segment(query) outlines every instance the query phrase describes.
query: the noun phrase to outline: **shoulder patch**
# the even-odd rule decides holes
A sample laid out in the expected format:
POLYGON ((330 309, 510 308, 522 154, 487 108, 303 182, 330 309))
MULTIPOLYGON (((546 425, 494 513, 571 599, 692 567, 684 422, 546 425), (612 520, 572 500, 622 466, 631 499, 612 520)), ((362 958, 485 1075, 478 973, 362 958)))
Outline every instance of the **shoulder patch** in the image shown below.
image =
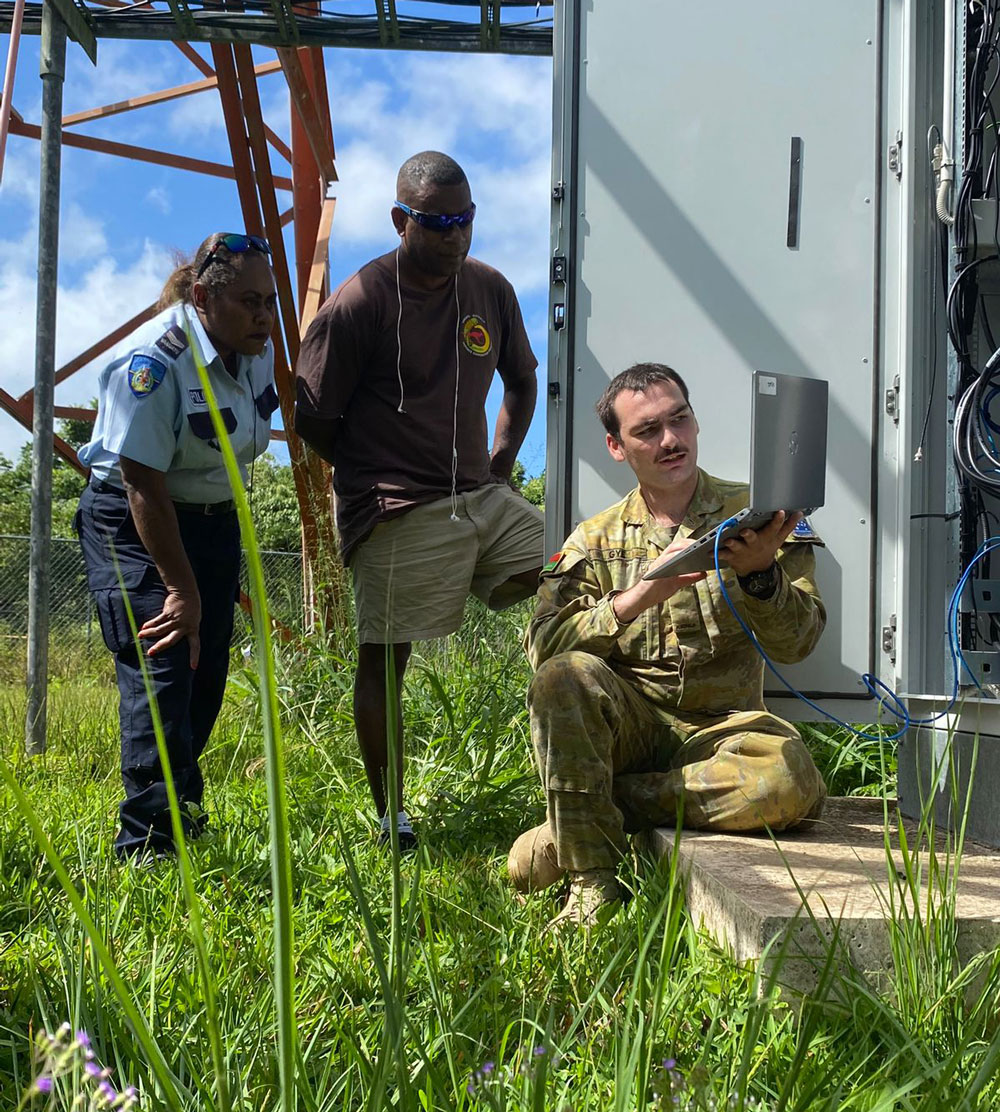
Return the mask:
POLYGON ((542 573, 550 572, 557 567, 562 558, 562 552, 557 552, 550 557, 549 561, 542 567, 542 573))
POLYGON ((183 353, 188 347, 188 339, 182 328, 175 323, 155 342, 155 346, 171 359, 175 359, 183 353))
POLYGON ((815 531, 807 518, 803 517, 797 524, 790 535, 789 539, 808 543, 818 544, 826 547, 820 536, 815 531))
POLYGON ((154 357, 140 353, 133 355, 128 367, 128 384, 134 396, 141 398, 149 395, 158 387, 165 377, 167 369, 165 365, 154 357))

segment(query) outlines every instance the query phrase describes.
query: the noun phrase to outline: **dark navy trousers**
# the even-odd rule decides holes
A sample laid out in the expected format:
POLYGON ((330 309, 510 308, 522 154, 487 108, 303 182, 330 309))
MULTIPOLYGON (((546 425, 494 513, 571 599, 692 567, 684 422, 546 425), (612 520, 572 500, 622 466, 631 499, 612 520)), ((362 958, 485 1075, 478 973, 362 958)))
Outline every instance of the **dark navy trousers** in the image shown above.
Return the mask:
MULTIPOLYGON (((165 779, 157 748, 151 708, 129 624, 123 591, 127 593, 137 629, 160 612, 167 594, 162 579, 138 535, 125 495, 106 484, 89 485, 81 497, 76 523, 103 637, 115 660, 120 701, 121 769, 126 798, 120 806, 120 828, 115 844, 118 855, 171 850, 173 841, 165 779)), ((177 515, 183 545, 191 564, 201 597, 200 658, 197 669, 191 670, 188 640, 145 660, 160 716, 186 834, 197 835, 204 821, 201 811, 204 781, 198 763, 221 707, 227 675, 240 563, 240 537, 235 511, 212 515, 179 508, 177 515)))

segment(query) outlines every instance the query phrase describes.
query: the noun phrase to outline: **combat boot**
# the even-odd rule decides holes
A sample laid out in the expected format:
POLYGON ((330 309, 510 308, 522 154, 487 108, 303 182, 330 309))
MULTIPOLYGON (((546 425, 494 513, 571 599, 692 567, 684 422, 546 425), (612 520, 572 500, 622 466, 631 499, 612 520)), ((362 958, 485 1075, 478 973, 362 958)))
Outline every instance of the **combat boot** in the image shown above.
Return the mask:
POLYGON ((522 894, 542 890, 558 882, 564 874, 557 861, 555 841, 550 826, 546 822, 520 835, 511 848, 508 859, 508 874, 515 889, 522 894))
POLYGON ((618 910, 622 903, 622 892, 612 868, 572 872, 570 891, 563 909, 549 922, 546 932, 557 931, 568 925, 586 929, 604 925, 618 910))

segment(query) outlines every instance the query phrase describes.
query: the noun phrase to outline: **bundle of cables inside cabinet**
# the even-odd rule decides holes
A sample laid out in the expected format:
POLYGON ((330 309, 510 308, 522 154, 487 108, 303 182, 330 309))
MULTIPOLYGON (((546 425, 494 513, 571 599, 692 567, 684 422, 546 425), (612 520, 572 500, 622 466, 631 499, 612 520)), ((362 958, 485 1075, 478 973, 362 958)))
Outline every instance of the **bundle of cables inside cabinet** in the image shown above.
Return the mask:
POLYGON ((981 490, 1000 497, 1000 446, 996 443, 1000 435, 1000 426, 991 413, 992 402, 1000 395, 1000 349, 992 355, 981 372, 956 399, 953 439, 954 457, 962 473, 981 490))
MULTIPOLYGON (((952 227, 953 256, 949 259, 947 227, 940 225, 939 258, 947 295, 946 318, 948 335, 957 360, 952 445, 960 485, 959 542, 961 565, 966 567, 984 540, 997 532, 997 516, 990 503, 1000 495, 1000 347, 996 342, 980 280, 1000 269, 1000 154, 997 144, 997 115, 993 100, 1000 76, 1000 0, 973 0, 966 9, 965 83, 963 109, 963 159, 952 227), (974 202, 983 199, 993 201, 993 219, 985 218, 987 237, 980 248, 983 224, 977 229, 974 202), (979 362, 977 336, 980 332, 991 354, 984 366, 979 362), (954 264, 953 279, 948 286, 950 262, 954 264)), ((960 614, 961 642, 972 649, 981 643, 1000 645, 1000 613, 978 611, 976 592, 971 591, 972 612, 960 614)), ((991 579, 991 550, 978 560, 976 578, 991 579)), ((935 357, 925 419, 929 418, 936 375, 935 357)), ((923 433, 917 459, 922 456, 923 433)))

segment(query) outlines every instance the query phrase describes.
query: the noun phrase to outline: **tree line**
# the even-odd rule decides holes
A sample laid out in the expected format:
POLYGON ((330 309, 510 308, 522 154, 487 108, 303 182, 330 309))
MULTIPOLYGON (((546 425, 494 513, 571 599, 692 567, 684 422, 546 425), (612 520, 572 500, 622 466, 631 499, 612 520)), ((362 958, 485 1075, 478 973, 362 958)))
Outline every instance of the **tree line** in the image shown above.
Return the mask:
MULTIPOLYGON (((250 474, 250 501, 259 542, 262 548, 280 551, 298 551, 300 547, 300 517, 290 468, 268 452, 254 462, 250 474)), ((31 445, 24 444, 15 461, 0 453, 0 535, 26 535, 30 532, 31 445)), ((87 480, 59 456, 54 460, 52 491, 52 530, 55 537, 71 538, 75 536, 72 525, 78 501, 87 480)), ((528 476, 522 462, 516 461, 511 482, 529 501, 538 506, 544 506, 544 475, 528 476)), ((58 435, 74 448, 79 448, 91 438, 93 425, 85 419, 63 419, 58 424, 58 435)))

